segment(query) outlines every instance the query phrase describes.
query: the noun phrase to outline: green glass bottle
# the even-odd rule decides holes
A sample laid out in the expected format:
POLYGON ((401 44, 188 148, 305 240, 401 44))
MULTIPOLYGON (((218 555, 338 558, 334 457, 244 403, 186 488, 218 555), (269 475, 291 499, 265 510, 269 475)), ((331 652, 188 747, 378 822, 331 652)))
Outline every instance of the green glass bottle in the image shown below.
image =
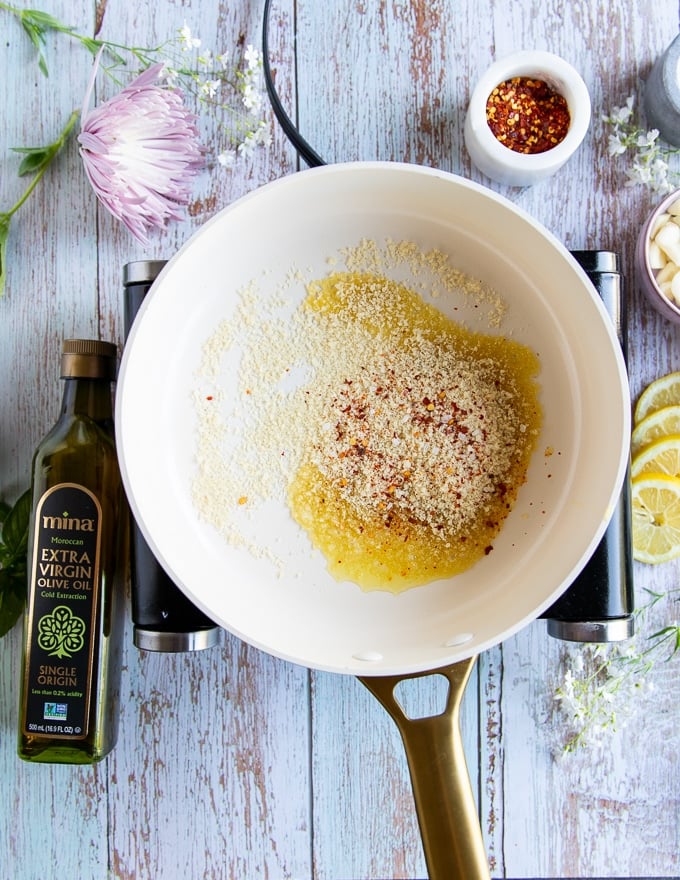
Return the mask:
POLYGON ((60 373, 65 382, 60 418, 35 451, 32 479, 32 514, 30 523, 28 604, 25 623, 19 722, 18 756, 27 761, 62 763, 93 763, 102 759, 115 745, 118 725, 118 701, 124 596, 126 513, 113 436, 111 383, 116 375, 116 347, 112 343, 80 339, 64 341, 60 373))

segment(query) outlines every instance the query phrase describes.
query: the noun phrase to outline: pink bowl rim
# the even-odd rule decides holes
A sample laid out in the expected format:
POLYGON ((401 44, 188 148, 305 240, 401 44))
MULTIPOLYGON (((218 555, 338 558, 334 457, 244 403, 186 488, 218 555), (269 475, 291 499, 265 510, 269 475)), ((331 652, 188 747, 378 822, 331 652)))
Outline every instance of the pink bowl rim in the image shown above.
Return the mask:
POLYGON ((664 213, 669 206, 680 199, 680 187, 667 194, 657 206, 650 213, 639 234, 637 249, 637 264, 641 275, 639 283, 651 304, 663 315, 670 320, 680 323, 680 307, 673 303, 663 292, 657 283, 654 273, 649 262, 650 232, 657 218, 664 213))

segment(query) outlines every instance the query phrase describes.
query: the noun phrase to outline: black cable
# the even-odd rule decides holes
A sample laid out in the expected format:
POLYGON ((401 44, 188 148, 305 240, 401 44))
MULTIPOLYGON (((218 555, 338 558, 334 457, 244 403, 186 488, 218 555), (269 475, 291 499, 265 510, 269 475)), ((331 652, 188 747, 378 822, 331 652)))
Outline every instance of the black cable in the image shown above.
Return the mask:
POLYGON ((275 115, 286 135, 299 154, 310 167, 317 167, 327 164, 322 159, 303 137, 284 109, 274 84, 269 59, 268 32, 271 0, 265 0, 263 19, 262 38, 263 70, 266 89, 275 115))

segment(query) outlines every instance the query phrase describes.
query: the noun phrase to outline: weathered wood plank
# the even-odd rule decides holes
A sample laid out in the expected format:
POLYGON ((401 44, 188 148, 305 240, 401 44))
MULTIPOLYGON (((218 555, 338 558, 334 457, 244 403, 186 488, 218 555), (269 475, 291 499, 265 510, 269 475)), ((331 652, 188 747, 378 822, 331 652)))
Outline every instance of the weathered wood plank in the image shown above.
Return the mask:
MULTIPOLYGON (((0 373, 2 380, 0 431, 1 495, 11 501, 29 485, 32 451, 59 414, 59 356, 63 336, 97 335, 96 242, 93 232, 95 210, 77 156, 70 150, 62 152, 37 189, 13 220, 7 251, 7 287, 0 304, 0 373)), ((55 865, 72 876, 95 877, 107 859, 107 770, 36 766, 19 761, 16 752, 21 635, 19 626, 0 642, 0 769, 1 789, 0 826, 1 874, 29 879, 53 875, 55 865)), ((5 111, 0 136, 2 164, 2 210, 6 209, 23 193, 28 181, 16 177, 20 157, 9 153, 10 146, 43 146, 55 140, 80 98, 90 67, 89 59, 63 43, 56 52, 57 38, 48 37, 45 51, 51 76, 47 79, 38 70, 33 49, 18 23, 2 12, 3 52, 0 101, 5 111)), ((50 11, 63 20, 93 21, 89 3, 53 2, 50 11)))
MULTIPOLYGON (((664 712, 657 713, 646 700, 629 726, 596 749, 552 763, 551 754, 560 739, 559 721, 549 709, 559 651, 568 650, 548 640, 539 622, 503 645, 504 686, 502 703, 503 731, 503 850, 505 870, 512 877, 607 876, 673 876, 678 872, 678 806, 680 794, 663 751, 649 753, 651 726, 669 731, 664 712)), ((547 27, 554 18, 548 6, 534 26, 537 48, 550 48, 568 58, 583 74, 593 99, 593 126, 582 148, 552 181, 510 196, 540 220, 570 247, 605 247, 620 252, 624 261, 631 333, 629 359, 633 394, 654 377, 678 366, 676 336, 639 296, 633 276, 633 253, 637 230, 655 198, 642 188, 625 188, 622 164, 608 158, 601 117, 637 92, 652 63, 677 29, 677 6, 622 3, 560 10, 564 21, 553 37, 547 27), (607 56, 606 42, 617 45, 616 59, 607 56)), ((677 702, 677 675, 663 667, 653 670, 652 681, 659 675, 666 705, 677 702)), ((652 587, 660 574, 642 565, 635 565, 637 595, 642 602, 644 586, 652 587)), ((511 17, 522 13, 516 4, 509 12, 511 17)), ((668 602, 665 609, 666 623, 672 611, 668 602)))
MULTIPOLYGON (((341 877, 389 877, 394 879, 426 876, 426 870, 404 747, 394 722, 367 690, 353 677, 314 673, 312 690, 313 764, 314 877, 323 880, 341 877)), ((406 694, 397 693, 411 717, 430 716, 442 711, 442 692, 437 683, 427 678, 403 682, 406 694)), ((461 729, 472 778, 477 777, 477 674, 473 672, 465 693, 461 715, 461 729)))
MULTIPOLYGON (((448 36, 452 11, 444 2, 379 4, 300 4, 297 22, 300 131, 327 162, 377 159, 409 161, 452 168, 448 147, 451 140, 450 105, 462 100, 463 80, 449 81, 448 36)), ((315 674, 313 687, 315 877, 409 878, 426 875, 404 750, 397 729, 385 711, 355 682, 315 674), (347 818, 338 823, 338 814, 347 818)), ((466 692, 462 722, 468 760, 477 793, 477 676, 475 672, 466 692)), ((420 681, 422 712, 433 704, 432 686, 420 681)))
MULTIPOLYGON (((127 639, 125 678, 128 691, 121 728, 124 736, 110 762, 117 783, 111 792, 111 847, 116 876, 296 877, 308 875, 310 854, 308 677, 306 671, 277 661, 224 634, 223 647, 192 656, 158 657, 138 653, 127 639)), ((215 167, 215 157, 221 148, 213 122, 203 124, 209 150, 210 172, 202 176, 186 222, 155 236, 146 252, 106 216, 100 217, 101 238, 100 287, 104 313, 110 314, 121 337, 121 274, 123 263, 139 257, 167 258, 204 222, 227 204, 268 179, 290 171, 291 154, 277 132, 275 146, 225 172, 215 167)), ((200 7, 158 16, 159 9, 109 2, 103 25, 126 41, 130 34, 144 33, 150 41, 161 42, 186 22, 206 47, 238 53, 248 43, 259 44, 259 8, 254 4, 201 3, 200 7)), ((273 35, 271 43, 283 62, 291 66, 291 43, 284 29, 280 39, 273 35)), ((200 292, 187 290, 188 301, 200 292)))
POLYGON ((195 877, 287 877, 308 875, 310 820, 307 794, 310 783, 308 772, 309 729, 306 670, 278 662, 224 634, 224 646, 193 655, 169 656, 129 652, 124 678, 121 740, 109 761, 112 862, 116 877, 129 878, 160 876, 195 877))

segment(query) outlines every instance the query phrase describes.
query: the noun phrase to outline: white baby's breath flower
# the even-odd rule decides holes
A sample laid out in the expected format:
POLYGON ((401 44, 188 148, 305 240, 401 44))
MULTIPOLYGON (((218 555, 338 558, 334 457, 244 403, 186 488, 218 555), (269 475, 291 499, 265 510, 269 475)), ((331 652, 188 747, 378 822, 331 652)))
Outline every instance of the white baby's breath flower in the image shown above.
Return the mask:
POLYGON ((165 63, 164 64, 161 74, 161 78, 165 81, 168 86, 173 87, 177 84, 179 77, 179 71, 165 63))
POLYGON ((252 134, 257 145, 262 146, 267 146, 271 144, 271 135, 269 127, 265 121, 261 120, 252 134))
POLYGON ((231 150, 225 150, 220 153, 217 158, 220 165, 227 168, 233 166, 236 160, 237 155, 235 151, 230 149, 231 150))
POLYGON ((248 157, 252 155, 255 149, 256 144, 255 144, 251 135, 252 134, 248 134, 244 140, 238 145, 237 150, 238 155, 245 157, 248 157))
POLYGON ((651 170, 646 166, 641 164, 636 160, 631 167, 626 170, 627 179, 626 184, 628 186, 635 186, 639 184, 642 184, 646 186, 650 185, 652 178, 651 170))
POLYGON ((216 61, 213 57, 212 50, 208 49, 204 49, 198 57, 197 60, 198 64, 205 70, 212 70, 216 61))
POLYGON ((633 119, 634 97, 629 95, 624 106, 616 109, 608 116, 603 117, 604 122, 612 126, 613 130, 608 136, 607 147, 610 156, 619 156, 630 153, 632 157, 632 164, 626 171, 626 186, 643 185, 658 193, 670 192, 677 183, 677 175, 670 171, 669 157, 678 151, 664 146, 659 142, 659 131, 655 129, 645 130, 637 125, 633 119))
POLYGON ((199 87, 202 94, 209 98, 213 98, 216 94, 221 84, 220 80, 206 80, 201 82, 199 87))
POLYGON ((563 752, 570 752, 581 746, 595 747, 604 742, 606 737, 622 728, 638 707, 642 694, 651 694, 653 687, 648 675, 657 660, 680 657, 680 631, 675 623, 654 631, 653 635, 644 635, 645 615, 663 598, 680 595, 680 589, 673 589, 664 594, 647 591, 651 597, 647 604, 635 609, 637 636, 626 644, 578 645, 562 646, 560 662, 560 682, 554 693, 554 703, 563 723, 559 727, 567 730, 566 740, 561 743, 563 752))
POLYGON ((255 115, 259 114, 262 106, 262 96, 261 94, 252 83, 247 83, 243 86, 242 93, 242 102, 244 107, 250 114, 255 115))
POLYGON ((670 170, 667 162, 661 159, 656 159, 653 164, 653 172, 656 182, 656 188, 657 192, 671 192, 674 186, 669 179, 669 174, 670 170))
MULTIPOLYGON (((210 48, 201 48, 192 59, 183 60, 178 66, 180 81, 203 108, 219 119, 220 126, 227 141, 221 144, 216 156, 218 165, 226 168, 231 167, 238 156, 250 156, 257 146, 269 144, 271 139, 267 125, 263 119, 264 93, 261 78, 263 65, 261 52, 249 43, 243 53, 241 66, 232 61, 232 54, 227 49, 217 54, 210 48)), ((198 49, 202 42, 195 37, 186 23, 179 33, 178 42, 183 54, 198 49)))
POLYGON ((636 138, 636 146, 641 149, 655 148, 656 141, 659 136, 659 132, 657 129, 653 129, 646 132, 640 132, 636 138))
POLYGON ((250 71, 258 70, 262 63, 263 60, 261 52, 250 44, 249 43, 243 56, 250 71))
POLYGON ((621 137, 618 133, 609 135, 608 144, 608 152, 610 156, 620 155, 625 153, 627 146, 622 142, 621 137))
POLYGON ((626 101, 625 105, 613 111, 610 117, 605 117, 605 121, 609 121, 615 124, 624 124, 629 120, 633 113, 634 98, 633 96, 629 96, 626 101))
POLYGON ((183 26, 179 31, 179 36, 180 46, 183 51, 187 52, 200 47, 201 43, 200 39, 193 36, 190 28, 185 21, 183 26))

